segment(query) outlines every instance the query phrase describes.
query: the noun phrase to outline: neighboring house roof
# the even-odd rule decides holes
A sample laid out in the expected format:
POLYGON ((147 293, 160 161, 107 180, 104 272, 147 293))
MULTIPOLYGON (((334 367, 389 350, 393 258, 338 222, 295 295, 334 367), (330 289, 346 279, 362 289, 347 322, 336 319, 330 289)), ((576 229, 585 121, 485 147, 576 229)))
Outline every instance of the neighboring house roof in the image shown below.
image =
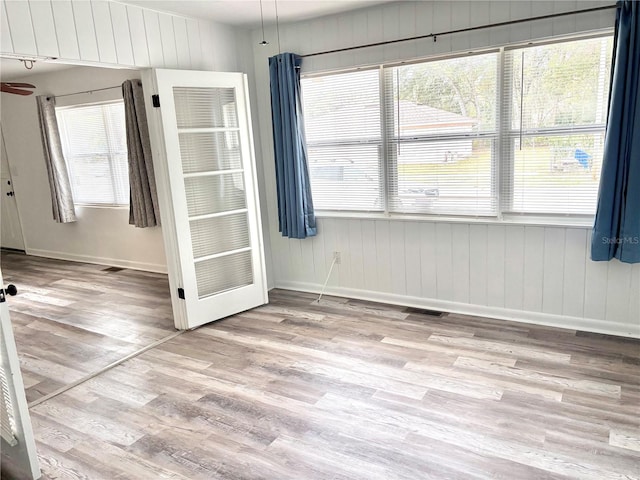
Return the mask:
MULTIPOLYGON (((366 103, 352 104, 344 103, 330 112, 330 117, 324 115, 310 115, 305 118, 307 133, 307 140, 311 143, 317 141, 374 136, 379 135, 379 126, 374 119, 379 118, 378 103, 366 103)), ((477 123, 475 119, 426 105, 421 105, 402 99, 399 103, 394 102, 394 124, 398 126, 398 105, 399 107, 402 133, 426 131, 453 129, 468 131, 477 123)))
POLYGON ((432 128, 441 128, 451 126, 471 126, 477 123, 475 119, 455 113, 425 105, 418 104, 406 100, 402 100, 394 105, 394 118, 397 123, 398 109, 400 113, 400 125, 403 130, 410 130, 432 128))

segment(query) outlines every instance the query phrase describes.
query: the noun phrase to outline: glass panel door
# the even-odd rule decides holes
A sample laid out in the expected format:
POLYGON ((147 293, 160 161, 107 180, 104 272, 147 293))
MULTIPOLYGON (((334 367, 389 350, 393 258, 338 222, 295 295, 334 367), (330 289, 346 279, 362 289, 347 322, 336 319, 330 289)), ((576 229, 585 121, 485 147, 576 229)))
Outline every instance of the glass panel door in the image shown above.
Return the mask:
POLYGON ((196 88, 174 87, 174 98, 183 172, 196 277, 198 298, 202 298, 228 290, 252 284, 253 280, 247 213, 247 202, 242 164, 242 154, 238 137, 239 131, 235 93, 234 88, 196 88))
MULTIPOLYGON (((150 126, 160 120, 164 148, 153 162, 161 162, 156 169, 159 199, 166 208, 161 212, 167 257, 171 285, 180 290, 179 299, 174 298, 174 302, 184 301, 184 307, 173 305, 177 328, 191 328, 266 303, 267 299, 261 227, 259 221, 254 159, 248 108, 246 83, 243 74, 168 70, 153 70, 153 74, 161 105, 159 109, 148 108, 150 126)), ((149 128, 153 141, 158 129, 149 128)), ((150 84, 149 78, 142 77, 145 87, 150 84)))

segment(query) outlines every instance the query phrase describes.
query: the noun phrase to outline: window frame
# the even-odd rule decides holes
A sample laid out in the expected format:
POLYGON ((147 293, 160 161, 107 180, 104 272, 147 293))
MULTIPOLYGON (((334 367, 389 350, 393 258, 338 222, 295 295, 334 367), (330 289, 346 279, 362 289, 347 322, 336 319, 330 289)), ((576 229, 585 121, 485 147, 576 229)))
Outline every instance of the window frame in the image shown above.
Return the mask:
MULTIPOLYGON (((511 122, 511 115, 513 111, 513 97, 509 91, 512 87, 512 73, 513 62, 506 62, 509 52, 524 48, 543 46, 612 36, 615 32, 611 27, 596 31, 566 35, 549 39, 525 41, 501 46, 475 49, 462 52, 449 52, 444 54, 358 67, 302 74, 301 78, 311 78, 378 68, 379 72, 382 136, 381 181, 382 185, 381 198, 382 211, 342 210, 316 209, 316 217, 324 218, 392 219, 422 221, 436 221, 448 223, 513 224, 551 226, 591 227, 596 214, 562 213, 537 213, 508 211, 513 202, 515 139, 530 136, 601 133, 606 130, 606 123, 577 127, 549 127, 525 131, 515 130, 511 122), (427 141, 433 141, 441 137, 444 141, 457 138, 487 139, 492 141, 492 158, 491 191, 496 204, 496 214, 445 214, 414 212, 408 213, 389 211, 389 205, 394 186, 390 185, 389 171, 393 166, 389 158, 389 144, 394 135, 389 133, 386 90, 385 70, 394 67, 480 55, 497 53, 496 100, 495 133, 480 132, 469 135, 450 135, 434 136, 427 141), (510 171, 509 184, 510 196, 504 196, 502 174, 506 167, 510 171)), ((396 165, 396 181, 398 177, 396 165)))
MULTIPOLYGON (((385 153, 387 149, 388 141, 384 131, 386 131, 384 107, 383 103, 384 95, 384 87, 383 78, 385 65, 355 67, 333 71, 313 73, 301 75, 301 78, 309 78, 320 77, 365 71, 377 71, 378 75, 379 98, 380 102, 380 140, 375 140, 370 137, 363 136, 356 139, 342 139, 335 141, 314 142, 310 143, 305 140, 307 151, 311 148, 320 148, 336 146, 346 146, 369 145, 378 147, 378 168, 380 195, 380 202, 381 208, 368 210, 349 210, 349 212, 366 216, 384 214, 388 213, 388 203, 387 190, 388 186, 387 171, 387 163, 385 160, 385 153)), ((319 212, 347 212, 344 210, 316 210, 316 214, 319 212)), ((303 89, 301 89, 301 95, 303 95, 303 89)))
MULTIPOLYGON (((111 186, 113 193, 114 199, 118 198, 117 191, 117 177, 114 166, 114 153, 111 149, 111 144, 110 140, 113 126, 107 120, 104 110, 102 110, 103 119, 107 138, 108 150, 108 163, 111 180, 111 186)), ((120 104, 124 105, 124 99, 118 99, 74 104, 55 107, 56 115, 61 111, 109 105, 120 104)), ((130 209, 130 199, 125 203, 108 203, 86 202, 77 201, 73 198, 74 206, 86 208, 126 209, 130 209)), ((69 144, 69 140, 66 131, 60 131, 61 137, 64 135, 65 139, 61 139, 62 145, 69 144)), ((69 176, 73 175, 73 167, 65 156, 65 163, 69 172, 69 176)), ((125 118, 125 130, 126 128, 126 116, 125 118)), ((128 149, 124 152, 128 155, 128 149)), ((125 189, 129 189, 128 183, 125 189)), ((92 155, 88 153, 86 156, 92 155)))

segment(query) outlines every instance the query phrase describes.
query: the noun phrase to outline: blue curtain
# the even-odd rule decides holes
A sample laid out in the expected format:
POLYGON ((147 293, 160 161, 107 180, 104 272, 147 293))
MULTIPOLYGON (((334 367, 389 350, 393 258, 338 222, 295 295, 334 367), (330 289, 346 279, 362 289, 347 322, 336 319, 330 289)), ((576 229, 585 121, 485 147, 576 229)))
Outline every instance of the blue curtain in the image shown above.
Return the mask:
POLYGON ((631 263, 640 263, 640 82, 640 2, 626 0, 618 2, 615 32, 611 88, 609 102, 609 112, 605 138, 604 155, 596 216, 591 245, 591 260, 610 260, 615 257, 624 262, 631 263))
POLYGON ((308 172, 306 148, 300 91, 299 66, 302 58, 291 53, 283 53, 269 58, 272 117, 276 172, 277 195, 279 216, 279 230, 283 236, 300 239, 315 235, 317 230, 308 172))

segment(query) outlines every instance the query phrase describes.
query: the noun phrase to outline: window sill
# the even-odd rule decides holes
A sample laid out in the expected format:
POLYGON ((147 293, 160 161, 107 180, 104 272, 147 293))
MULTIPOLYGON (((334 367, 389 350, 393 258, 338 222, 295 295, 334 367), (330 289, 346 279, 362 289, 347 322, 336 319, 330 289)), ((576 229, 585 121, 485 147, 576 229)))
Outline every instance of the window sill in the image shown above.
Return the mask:
POLYGON ((129 205, 116 205, 96 204, 74 204, 75 208, 90 209, 114 209, 118 210, 129 209, 129 205))
POLYGON ((317 218, 327 218, 373 220, 411 221, 439 223, 466 224, 509 225, 536 226, 583 228, 588 229, 593 228, 593 217, 555 217, 526 215, 512 215, 506 216, 501 219, 496 217, 447 216, 410 214, 401 214, 366 212, 324 211, 316 211, 315 213, 317 218))

